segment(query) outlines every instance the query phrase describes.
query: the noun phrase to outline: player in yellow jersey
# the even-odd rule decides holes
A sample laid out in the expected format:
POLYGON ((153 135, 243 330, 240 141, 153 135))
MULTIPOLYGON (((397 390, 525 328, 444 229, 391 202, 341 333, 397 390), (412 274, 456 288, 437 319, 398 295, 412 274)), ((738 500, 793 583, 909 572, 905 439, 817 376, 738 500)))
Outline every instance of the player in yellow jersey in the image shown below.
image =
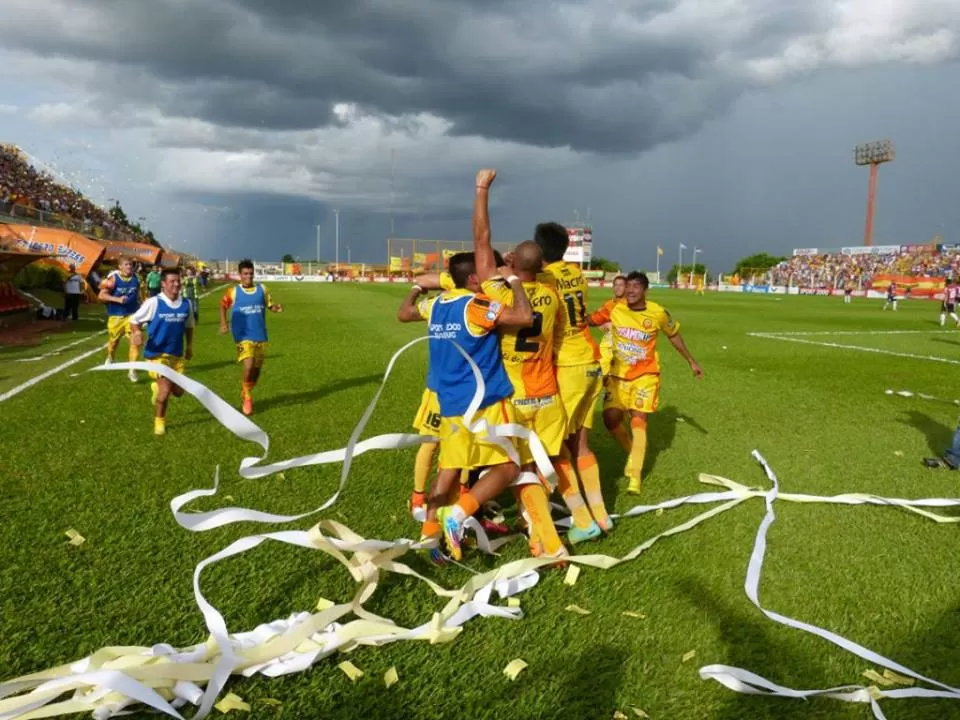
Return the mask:
POLYGON ((695 295, 705 296, 705 276, 701 275, 697 277, 695 287, 695 295))
POLYGON ((581 483, 592 517, 603 531, 611 531, 613 523, 605 508, 596 458, 589 446, 588 433, 592 427, 595 406, 602 390, 603 379, 598 346, 591 333, 587 320, 587 284, 578 265, 563 261, 569 241, 566 228, 556 223, 542 223, 535 228, 534 240, 542 250, 545 264, 543 277, 554 285, 561 299, 563 312, 559 314, 560 328, 555 354, 559 390, 568 421, 564 458, 555 465, 561 494, 570 498, 579 493, 581 483))
MULTIPOLYGON (((558 459, 565 440, 567 423, 558 389, 553 355, 554 339, 560 328, 556 317, 562 311, 559 297, 553 286, 536 281, 542 266, 542 251, 534 242, 519 243, 513 254, 512 267, 499 268, 492 251, 488 207, 489 188, 496 175, 494 170, 481 170, 476 177, 473 233, 477 270, 484 294, 510 308, 515 304, 514 291, 497 274, 504 276, 517 275, 533 311, 534 323, 527 328, 505 327, 500 330, 502 359, 513 389, 511 401, 518 424, 536 433, 551 460, 558 459)), ((550 514, 547 489, 543 477, 538 478, 536 465, 528 444, 520 441, 521 478, 515 492, 529 520, 531 553, 535 556, 546 555, 559 556, 566 553, 550 514)), ((584 507, 588 529, 592 526, 591 538, 601 533, 584 507)), ((577 529, 571 537, 575 541, 588 540, 587 530, 577 529)))
MULTIPOLYGON (((613 355, 613 351, 612 338, 609 323, 603 327, 604 335, 599 344, 600 352, 600 362, 604 378, 608 377, 613 355)), ((622 300, 625 293, 625 276, 621 275, 617 275, 614 279, 613 284, 614 296, 602 307, 611 309, 613 304, 622 300)))
POLYGON ((613 335, 614 355, 604 408, 604 422, 629 452, 628 471, 628 492, 635 494, 640 492, 647 441, 647 416, 656 411, 659 403, 660 375, 659 355, 656 348, 659 334, 664 333, 678 352, 687 360, 696 378, 703 378, 703 372, 688 350, 680 333, 680 326, 662 306, 645 298, 649 284, 646 274, 631 271, 626 280, 626 302, 617 304, 612 309, 604 308, 592 314, 589 319, 591 325, 600 326, 610 322, 613 335), (632 438, 628 438, 622 425, 625 412, 631 417, 632 438))

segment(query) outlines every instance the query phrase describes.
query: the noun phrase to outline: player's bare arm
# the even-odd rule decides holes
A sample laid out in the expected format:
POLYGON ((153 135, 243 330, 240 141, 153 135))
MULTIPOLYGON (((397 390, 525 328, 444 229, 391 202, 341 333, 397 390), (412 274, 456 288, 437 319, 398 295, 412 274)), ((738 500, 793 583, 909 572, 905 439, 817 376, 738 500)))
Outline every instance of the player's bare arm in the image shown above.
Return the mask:
POLYGON ((432 291, 442 289, 441 286, 440 275, 436 273, 426 273, 415 277, 415 285, 419 287, 424 291, 432 291))
POLYGON ((98 299, 103 302, 111 303, 124 304, 127 299, 123 296, 115 296, 111 294, 115 286, 115 281, 112 276, 111 276, 104 280, 100 287, 98 294, 98 299))
POLYGON ((491 242, 491 235, 488 205, 490 188, 496 176, 496 171, 491 169, 481 169, 476 176, 472 229, 477 274, 481 282, 488 280, 497 274, 498 270, 491 242))
POLYGON ((416 302, 425 290, 416 284, 402 302, 397 314, 397 320, 404 323, 424 321, 416 305, 416 302))
POLYGON ((511 276, 507 279, 513 294, 513 304, 504 309, 497 322, 497 327, 523 328, 532 326, 534 320, 532 306, 520 280, 515 276, 511 276))
POLYGON ((227 310, 229 306, 221 302, 219 307, 220 317, 220 326, 219 331, 221 335, 227 334, 229 331, 229 326, 227 310))
POLYGON ((688 363, 696 378, 701 379, 704 377, 703 370, 695 360, 689 351, 680 333, 678 332, 668 339, 674 347, 684 358, 688 363))

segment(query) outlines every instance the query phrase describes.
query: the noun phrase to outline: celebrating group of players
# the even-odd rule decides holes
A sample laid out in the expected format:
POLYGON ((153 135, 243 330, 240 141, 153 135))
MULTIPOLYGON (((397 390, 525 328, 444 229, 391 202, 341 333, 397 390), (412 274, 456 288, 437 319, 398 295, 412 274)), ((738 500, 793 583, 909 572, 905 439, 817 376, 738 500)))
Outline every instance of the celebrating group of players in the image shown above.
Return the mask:
POLYGON ((658 408, 660 367, 656 344, 661 331, 686 360, 697 378, 704 374, 685 346, 677 323, 663 307, 646 299, 648 279, 635 271, 615 283, 615 297, 596 312, 588 312, 588 287, 578 266, 562 260, 569 244, 566 228, 553 222, 537 225, 533 241, 522 242, 503 263, 492 248, 487 199, 496 171, 483 169, 477 174, 473 215, 474 252, 451 256, 447 274, 421 276, 397 312, 400 322, 426 321, 429 326, 429 365, 426 388, 413 426, 431 439, 418 450, 412 504, 413 516, 422 522, 422 539, 436 541, 433 560, 461 559, 465 521, 512 486, 527 523, 531 554, 559 558, 569 555, 550 514, 548 483, 531 442, 522 437, 534 431, 557 476, 557 489, 573 517, 567 540, 571 546, 598 537, 614 528, 602 495, 599 469, 588 440, 597 401, 606 388, 603 410, 604 424, 629 454, 625 468, 630 493, 640 492, 646 445, 647 416, 658 408), (492 426, 520 426, 519 440, 489 430, 492 426), (607 327, 608 334, 598 346, 589 327, 607 327), (438 469, 427 494, 426 487, 436 453, 438 469), (477 406, 478 377, 484 391, 477 406), (421 297, 433 290, 443 290, 438 296, 421 297))
MULTIPOLYGON (((190 266, 184 279, 178 267, 161 270, 159 290, 144 298, 140 280, 130 259, 123 259, 101 284, 98 298, 107 305, 108 338, 106 364, 113 363, 118 345, 125 335, 129 338, 129 362, 137 362, 142 348, 144 360, 166 366, 182 374, 192 356, 194 327, 199 318, 198 282, 195 269, 190 266)), ((245 416, 253 413, 252 394, 264 363, 267 344, 266 311, 281 312, 283 308, 274 302, 265 287, 254 282, 254 264, 245 259, 239 265, 240 283, 230 286, 220 301, 220 333, 225 334, 232 329, 238 360, 244 367, 241 385, 241 407, 245 416)), ((167 405, 170 396, 182 397, 183 389, 159 373, 151 372, 151 403, 154 407, 154 434, 165 435, 167 405)), ((133 383, 138 381, 137 372, 131 369, 128 376, 133 383)))

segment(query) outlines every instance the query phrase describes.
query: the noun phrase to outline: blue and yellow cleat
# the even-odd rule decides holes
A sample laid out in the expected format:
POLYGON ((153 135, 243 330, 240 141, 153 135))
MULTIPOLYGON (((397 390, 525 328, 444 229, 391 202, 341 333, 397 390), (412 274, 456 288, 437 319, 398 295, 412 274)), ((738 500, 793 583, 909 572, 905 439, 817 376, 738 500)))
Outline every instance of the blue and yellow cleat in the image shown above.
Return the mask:
POLYGON ((453 514, 452 508, 445 507, 438 510, 437 519, 441 526, 450 556, 455 561, 460 561, 463 555, 461 541, 463 533, 462 523, 455 518, 453 514))
POLYGON ((598 538, 602 535, 602 531, 600 527, 596 522, 593 522, 585 529, 574 526, 570 528, 567 534, 567 538, 570 544, 574 545, 598 538))

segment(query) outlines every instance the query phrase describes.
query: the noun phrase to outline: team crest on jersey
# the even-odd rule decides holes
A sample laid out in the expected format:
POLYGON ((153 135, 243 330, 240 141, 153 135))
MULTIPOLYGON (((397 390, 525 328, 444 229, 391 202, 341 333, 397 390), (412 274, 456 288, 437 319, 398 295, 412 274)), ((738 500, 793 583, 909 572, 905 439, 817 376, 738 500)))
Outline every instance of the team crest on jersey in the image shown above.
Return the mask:
POLYGON ((488 311, 486 314, 486 319, 491 321, 496 320, 497 314, 501 307, 501 303, 494 301, 490 301, 488 311))
POLYGON ((645 329, 649 329, 653 327, 653 321, 648 318, 644 320, 643 325, 645 329))

